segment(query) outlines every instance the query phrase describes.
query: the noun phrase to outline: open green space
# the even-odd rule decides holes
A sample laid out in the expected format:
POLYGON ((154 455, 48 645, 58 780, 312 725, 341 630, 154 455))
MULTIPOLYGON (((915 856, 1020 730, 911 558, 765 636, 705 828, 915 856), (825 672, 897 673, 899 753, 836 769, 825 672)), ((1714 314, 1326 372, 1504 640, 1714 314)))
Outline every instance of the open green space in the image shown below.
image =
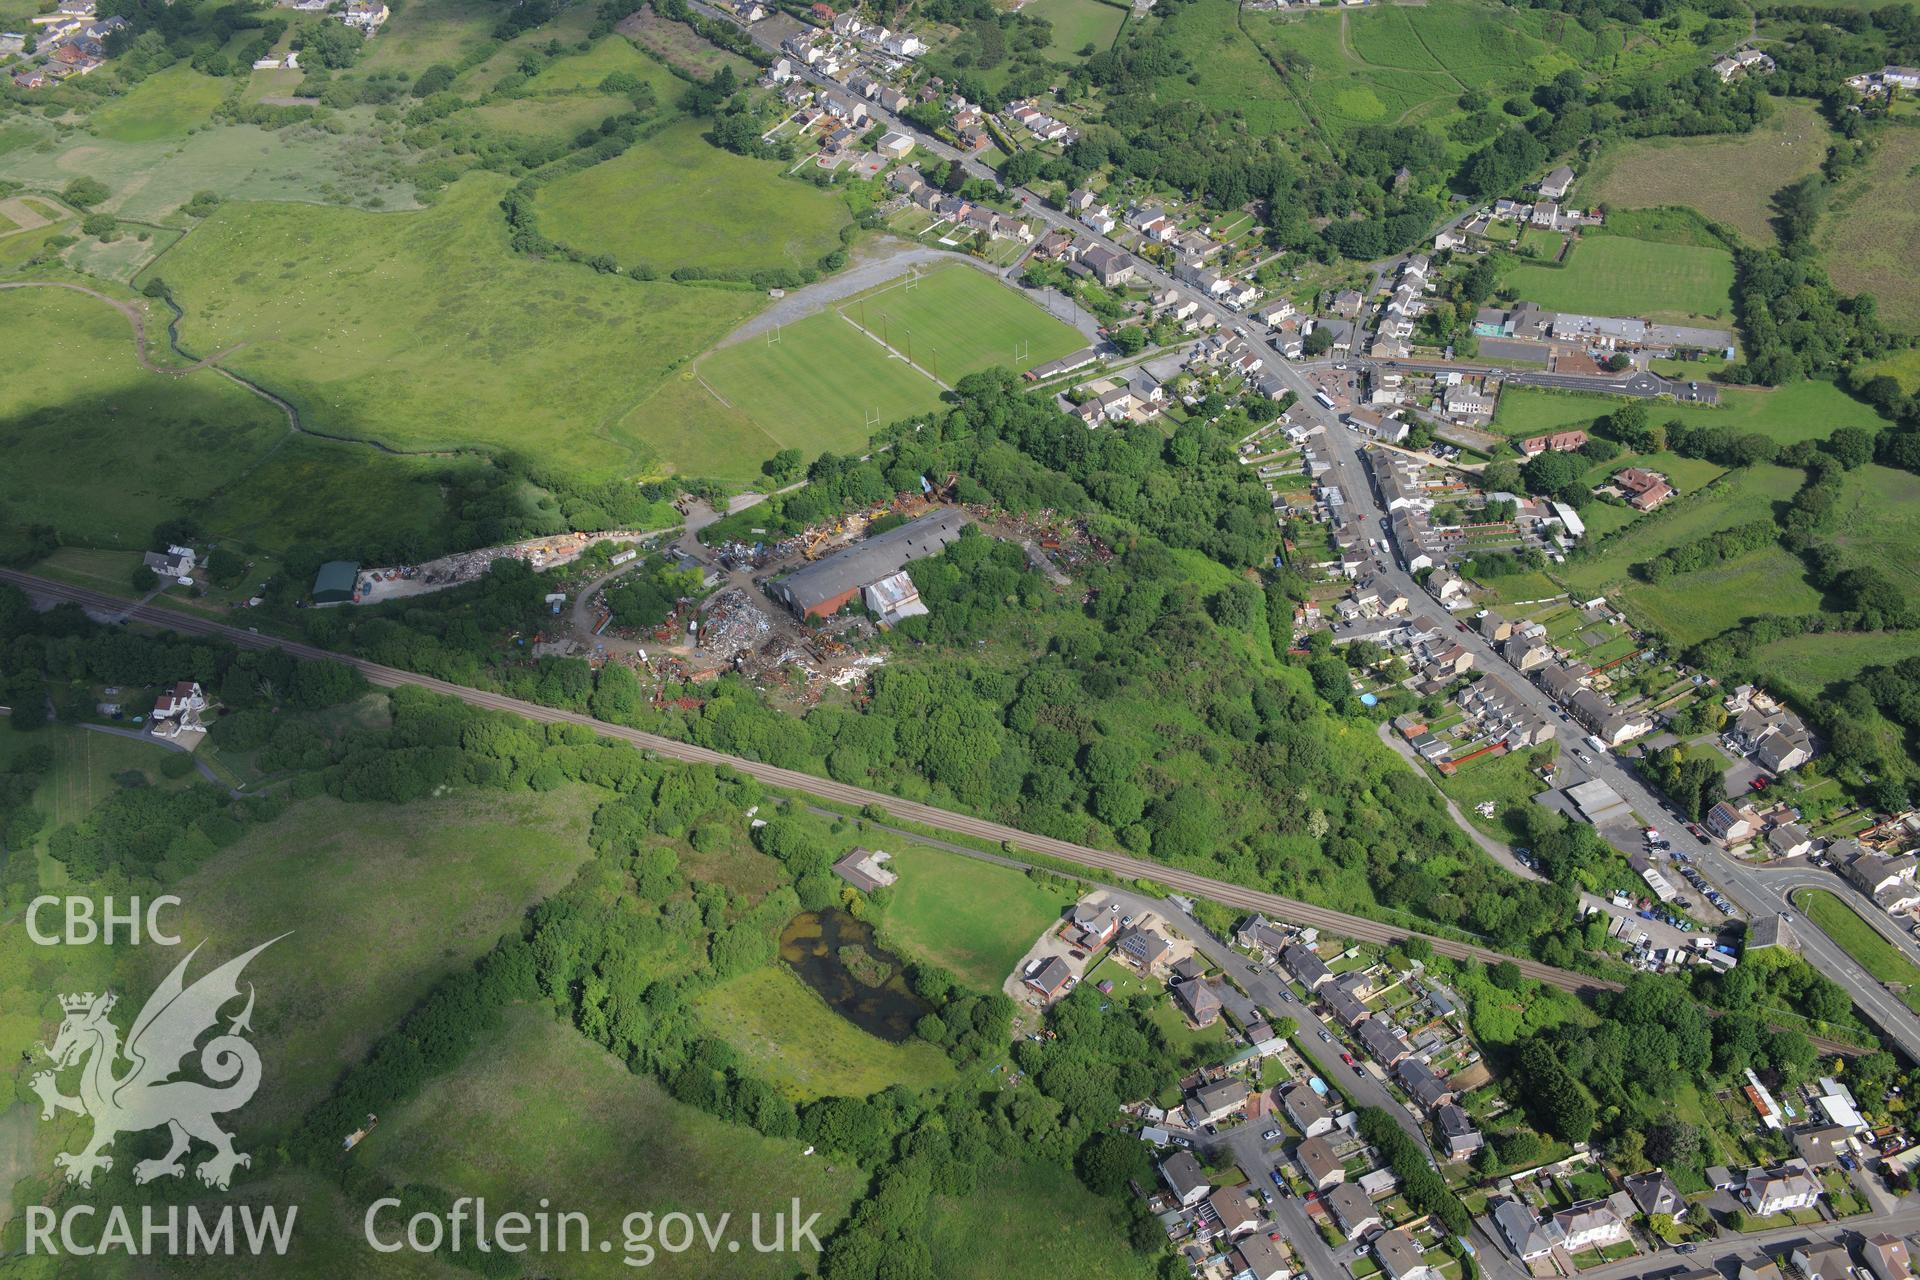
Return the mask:
POLYGON ((1860 372, 1864 377, 1887 376, 1894 377, 1909 394, 1920 391, 1920 346, 1895 352, 1864 366, 1860 372))
POLYGON ((1042 1163, 1004 1167, 990 1175, 991 1194, 934 1198, 928 1221, 928 1234, 937 1280, 1034 1280, 1071 1274, 1114 1280, 1146 1280, 1157 1273, 1149 1257, 1129 1247, 1126 1226, 1110 1202, 1095 1196, 1063 1168, 1042 1163))
POLYGON ((1082 348, 1087 344, 1084 335, 989 275, 966 265, 952 264, 894 282, 837 305, 838 313, 947 383, 997 365, 1021 370, 1082 348))
POLYGON ((1878 981, 1900 988, 1900 997, 1909 1007, 1920 1013, 1920 969, 1841 898, 1827 890, 1802 888, 1792 891, 1790 898, 1822 931, 1878 981))
POLYGON ((1712 567, 1679 575, 1657 586, 1633 580, 1617 588, 1616 598, 1636 621, 1656 629, 1678 645, 1685 646, 1707 638, 1747 618, 1772 615, 1795 616, 1819 611, 1821 594, 1807 581, 1803 564, 1783 549, 1770 546, 1712 567))
POLYGON ((1772 192, 1818 169, 1824 157, 1829 132, 1814 103, 1790 99, 1777 106, 1771 117, 1750 133, 1691 138, 1636 139, 1614 146, 1598 161, 1583 183, 1581 199, 1621 209, 1684 205, 1737 230, 1744 239, 1757 245, 1771 245, 1777 241, 1771 222, 1772 192))
POLYGON ((688 119, 610 159, 541 187, 537 200, 541 230, 552 239, 590 254, 609 253, 624 266, 645 263, 663 272, 682 266, 740 269, 811 266, 840 245, 839 230, 850 220, 846 207, 832 195, 801 181, 780 179, 782 164, 734 155, 702 140, 703 124, 688 119))
POLYGON ((615 95, 588 93, 536 98, 506 99, 477 106, 455 114, 450 119, 455 122, 470 122, 501 136, 545 142, 560 141, 577 135, 584 129, 596 127, 609 116, 631 110, 631 103, 627 98, 615 95))
POLYGON ((1823 633, 1798 636, 1769 643, 1759 648, 1754 655, 1755 666, 1767 674, 1768 681, 1811 699, 1818 698, 1827 685, 1851 680, 1866 667, 1891 664, 1920 655, 1920 634, 1909 632, 1889 633, 1823 633))
MULTIPOLYGON (((163 519, 189 508, 209 531, 273 551, 303 541, 331 544, 392 536, 426 535, 447 513, 435 472, 446 463, 395 458, 366 448, 292 435, 281 411, 205 368, 177 378, 140 368, 127 319, 100 300, 65 289, 8 290, 0 310, 0 346, 16 354, 0 390, 0 442, 11 463, 0 471, 0 501, 19 524, 52 524, 66 541, 129 551, 148 549, 149 532, 163 519), (78 449, 90 462, 85 468, 71 465, 78 449)), ((124 573, 108 589, 125 590, 124 573)))
POLYGON ((333 114, 331 128, 308 122, 270 131, 249 125, 225 125, 203 129, 189 136, 123 141, 72 132, 56 136, 43 122, 28 125, 42 144, 0 150, 0 177, 53 193, 78 176, 96 177, 113 193, 102 208, 123 218, 163 222, 202 189, 236 200, 280 200, 404 209, 416 207, 414 189, 404 173, 405 152, 395 144, 371 142, 374 108, 356 108, 333 114))
POLYGON ((1509 271, 1504 283, 1516 296, 1552 310, 1600 315, 1723 321, 1731 314, 1732 257, 1725 249, 1648 241, 1613 235, 1587 235, 1576 242, 1562 265, 1523 264, 1509 271))
POLYGON ((1606 587, 1625 578, 1631 565, 1704 535, 1748 521, 1775 517, 1777 505, 1789 501, 1805 479, 1799 470, 1763 464, 1741 470, 1692 497, 1676 500, 1607 541, 1596 554, 1583 554, 1567 562, 1561 573, 1580 599, 1601 593, 1606 587))
MULTIPOLYGON (((1806 381, 1771 389, 1737 387, 1722 389, 1720 407, 1655 400, 1647 404, 1651 422, 1683 421, 1691 425, 1717 426, 1739 433, 1759 432, 1784 445, 1808 439, 1826 439, 1837 426, 1855 426, 1877 433, 1885 423, 1873 410, 1853 399, 1829 382, 1806 381)), ((1541 389, 1510 387, 1503 390, 1491 430, 1515 437, 1526 437, 1570 426, 1586 426, 1621 403, 1615 398, 1564 394, 1541 389)))
POLYGON ((95 132, 107 140, 133 143, 182 138, 192 129, 207 123, 234 81, 205 75, 182 62, 150 75, 123 97, 111 100, 94 112, 89 120, 95 132))
POLYGON ((747 421, 774 442, 774 449, 751 456, 762 458, 781 447, 845 450, 861 447, 880 425, 937 408, 941 390, 929 377, 887 353, 879 343, 835 311, 827 311, 781 327, 774 342, 760 335, 719 349, 698 362, 698 374, 733 410, 722 416, 723 439, 737 435, 747 421))
POLYGON ((1920 279, 1911 267, 1920 257, 1920 203, 1913 200, 1914 174, 1920 167, 1920 127, 1887 128, 1878 135, 1878 145, 1863 171, 1831 199, 1818 236, 1822 262, 1835 285, 1845 293, 1870 292, 1877 299, 1883 320, 1910 331, 1920 327, 1920 279))
POLYGON ((1438 776, 1439 788, 1457 804, 1468 820, 1481 830, 1502 841, 1514 833, 1506 823, 1507 813, 1530 803, 1533 796, 1548 785, 1532 772, 1540 760, 1552 760, 1556 749, 1549 743, 1542 748, 1482 756, 1461 766, 1452 776, 1438 776), (1494 815, 1490 818, 1479 813, 1475 806, 1488 802, 1495 806, 1494 815))
POLYGON ((996 992, 1034 941, 1057 920, 1072 900, 1070 893, 1046 888, 1019 871, 933 848, 889 844, 887 848, 900 879, 891 888, 881 930, 889 945, 950 970, 975 990, 996 992))
POLYGON ((1102 0, 1033 0, 1019 11, 1025 16, 1043 19, 1052 24, 1054 34, 1049 50, 1055 58, 1067 58, 1091 44, 1096 52, 1108 49, 1125 21, 1128 11, 1127 7, 1102 0))
POLYGON ((945 1083, 953 1077, 952 1063, 938 1047, 917 1038, 896 1045, 863 1031, 835 1011, 787 967, 769 966, 750 971, 704 992, 697 1001, 698 1014, 713 1034, 735 1047, 752 1072, 796 1100, 830 1096, 867 1096, 897 1082, 917 1089, 945 1083))
MULTIPOLYGON (((845 1162, 802 1156, 800 1141, 771 1139, 673 1100, 653 1079, 631 1073, 622 1062, 543 1010, 520 1008, 457 1070, 431 1083, 419 1098, 383 1120, 360 1153, 396 1184, 419 1183, 486 1198, 489 1206, 536 1206, 562 1188, 568 1199, 553 1206, 587 1214, 597 1234, 614 1242, 611 1253, 527 1254, 527 1264, 545 1274, 591 1277, 632 1276, 637 1268, 623 1260, 621 1224, 628 1213, 705 1213, 710 1221, 732 1214, 731 1233, 744 1242, 754 1213, 767 1224, 797 1198, 807 1213, 821 1213, 816 1233, 824 1240, 866 1185, 863 1171, 845 1162)), ((697 1250, 657 1258, 675 1277, 787 1279, 817 1268, 817 1254, 757 1253, 743 1243, 738 1252, 697 1250)))
MULTIPOLYGON (((656 83, 657 89, 673 82, 658 63, 642 54, 623 36, 608 36, 597 42, 586 52, 571 54, 555 59, 542 68, 527 84, 528 91, 535 94, 577 90, 597 86, 609 75, 618 72, 630 73, 644 80, 653 80, 657 75, 666 77, 656 83)), ((662 105, 672 103, 669 96, 662 105)))
MULTIPOLYGON (((325 797, 300 802, 272 823, 248 829, 241 839, 177 882, 183 938, 207 941, 208 955, 228 956, 293 929, 254 963, 264 990, 274 991, 256 1021, 267 1083, 245 1116, 254 1131, 293 1122, 437 981, 490 949, 534 903, 560 889, 588 853, 585 837, 591 806, 579 788, 542 792, 470 792, 398 806, 349 806, 325 797)), ((179 956, 152 951, 143 960, 155 981, 179 956)))
POLYGON ((1897 579, 1907 591, 1920 585, 1920 477, 1902 470, 1870 464, 1845 474, 1840 509, 1832 540, 1845 551, 1849 562, 1879 569, 1897 579))
POLYGON ((755 295, 645 283, 513 254, 496 205, 509 180, 493 174, 471 174, 450 188, 437 205, 417 213, 388 215, 280 204, 227 203, 161 261, 159 269, 186 311, 181 341, 197 352, 246 343, 225 362, 295 403, 318 431, 410 450, 481 448, 524 451, 546 464, 586 475, 656 471, 665 461, 641 422, 625 417, 677 364, 734 326, 758 304, 755 295))
POLYGON ((1250 15, 1247 30, 1240 27, 1238 5, 1228 0, 1199 0, 1168 11, 1161 20, 1199 75, 1199 84, 1191 83, 1185 76, 1163 80, 1158 93, 1166 101, 1192 100, 1216 111, 1243 113, 1249 129, 1262 136, 1307 129, 1308 118, 1278 78, 1267 52, 1256 42, 1265 38, 1258 24, 1266 15, 1250 15))

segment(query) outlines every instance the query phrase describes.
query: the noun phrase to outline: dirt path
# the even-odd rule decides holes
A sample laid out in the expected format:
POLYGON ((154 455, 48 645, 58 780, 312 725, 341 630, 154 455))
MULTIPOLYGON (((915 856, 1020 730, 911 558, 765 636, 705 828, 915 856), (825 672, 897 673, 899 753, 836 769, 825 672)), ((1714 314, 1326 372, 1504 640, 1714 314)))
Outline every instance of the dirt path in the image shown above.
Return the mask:
MULTIPOLYGON (((1505 869, 1524 879, 1540 880, 1540 875, 1519 862, 1507 845, 1488 836, 1473 825, 1452 798, 1434 786, 1435 793, 1441 797, 1451 817, 1463 832, 1505 869)), ((1427 778, 1424 766, 1415 752, 1385 723, 1377 727, 1376 732, 1381 741, 1402 756, 1422 778, 1427 778)))

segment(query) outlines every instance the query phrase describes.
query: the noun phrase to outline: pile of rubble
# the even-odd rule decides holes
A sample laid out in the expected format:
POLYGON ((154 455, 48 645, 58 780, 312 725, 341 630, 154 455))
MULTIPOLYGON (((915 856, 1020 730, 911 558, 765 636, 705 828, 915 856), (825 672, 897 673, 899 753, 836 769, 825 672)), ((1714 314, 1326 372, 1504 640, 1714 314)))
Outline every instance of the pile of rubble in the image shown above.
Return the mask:
POLYGON ((735 587, 720 592, 711 599, 700 620, 699 648, 705 657, 723 662, 730 662, 740 655, 763 644, 771 632, 772 626, 769 616, 751 600, 745 591, 735 587))

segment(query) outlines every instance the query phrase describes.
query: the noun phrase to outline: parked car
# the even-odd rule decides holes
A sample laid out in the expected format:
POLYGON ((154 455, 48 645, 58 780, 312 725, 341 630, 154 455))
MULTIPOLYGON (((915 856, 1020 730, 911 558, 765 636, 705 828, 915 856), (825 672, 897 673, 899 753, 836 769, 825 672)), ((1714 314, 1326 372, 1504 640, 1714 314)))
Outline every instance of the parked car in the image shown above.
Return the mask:
POLYGON ((1282 1135, 1282 1131, 1277 1128, 1266 1130, 1262 1135, 1262 1140, 1270 1142, 1278 1140, 1282 1135))
POLYGON ((1676 1246, 1676 1252, 1683 1254, 1690 1254, 1696 1251, 1698 1246, 1694 1243, 1684 1243, 1676 1246))
POLYGON ((1075 960, 1086 960, 1087 954, 1083 951, 1075 949, 1070 949, 1068 955, 1075 960))
POLYGON ((1355 1060, 1351 1053, 1342 1051, 1341 1056, 1343 1063, 1350 1066, 1355 1065, 1355 1060))

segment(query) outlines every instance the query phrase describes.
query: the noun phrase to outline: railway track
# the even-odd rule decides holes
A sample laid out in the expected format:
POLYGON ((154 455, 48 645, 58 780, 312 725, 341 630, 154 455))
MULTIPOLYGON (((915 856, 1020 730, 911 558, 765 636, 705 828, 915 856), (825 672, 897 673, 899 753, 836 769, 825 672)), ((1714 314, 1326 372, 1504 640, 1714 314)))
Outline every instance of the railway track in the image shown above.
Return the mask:
MULTIPOLYGON (((1436 953, 1455 959, 1513 963, 1528 978, 1583 995, 1622 990, 1620 982, 1563 969, 1468 942, 1423 933, 1130 856, 1028 832, 991 821, 797 771, 723 753, 648 732, 391 667, 309 645, 150 605, 133 605, 112 595, 1 568, 0 579, 41 598, 73 603, 176 632, 218 638, 245 649, 278 649, 307 660, 340 662, 360 672, 369 683, 381 688, 420 687, 475 706, 543 723, 574 724, 672 760, 727 767, 776 789, 857 807, 872 805, 912 822, 1044 855, 1127 879, 1147 879, 1182 894, 1277 917, 1360 941, 1388 944, 1413 935, 1428 939, 1436 953)), ((1828 1053, 1860 1053, 1860 1047, 1810 1035, 1812 1042, 1828 1053)))

